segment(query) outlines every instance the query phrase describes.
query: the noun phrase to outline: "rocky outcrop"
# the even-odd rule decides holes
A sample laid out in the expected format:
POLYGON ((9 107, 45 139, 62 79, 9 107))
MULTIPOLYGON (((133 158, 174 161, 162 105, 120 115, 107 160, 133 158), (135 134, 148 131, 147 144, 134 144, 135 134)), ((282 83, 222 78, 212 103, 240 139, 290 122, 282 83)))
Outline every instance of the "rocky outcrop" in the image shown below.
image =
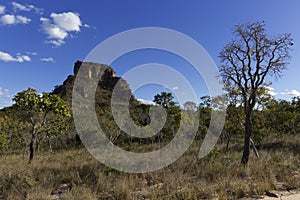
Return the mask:
MULTIPOLYGON (((94 79, 99 80, 98 85, 96 97, 96 102, 101 103, 104 99, 106 103, 106 101, 110 99, 113 90, 118 81, 123 91, 127 93, 131 93, 128 83, 123 79, 121 77, 117 77, 115 71, 109 66, 102 64, 87 62, 78 61, 74 64, 73 75, 69 75, 62 85, 54 87, 53 93, 58 95, 64 99, 71 104, 72 99, 73 85, 79 71, 80 69, 81 76, 85 77, 88 79, 94 79)), ((82 95, 84 95, 84 86, 82 89, 82 95)))

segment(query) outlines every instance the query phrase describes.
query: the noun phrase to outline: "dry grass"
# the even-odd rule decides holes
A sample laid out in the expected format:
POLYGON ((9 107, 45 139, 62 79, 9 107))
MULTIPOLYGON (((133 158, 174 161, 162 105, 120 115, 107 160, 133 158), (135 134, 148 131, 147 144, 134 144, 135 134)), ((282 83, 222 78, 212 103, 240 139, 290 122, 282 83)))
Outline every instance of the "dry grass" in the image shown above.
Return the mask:
MULTIPOLYGON (((95 159, 84 149, 64 151, 54 153, 44 153, 37 156, 31 164, 27 164, 27 160, 20 155, 1 156, 0 161, 0 196, 5 199, 51 199, 51 192, 55 192, 59 188, 61 184, 70 184, 72 188, 64 193, 60 199, 211 199, 215 198, 220 199, 233 199, 261 195, 268 191, 275 189, 280 190, 288 190, 300 188, 300 155, 298 150, 278 149, 276 147, 265 149, 260 149, 260 158, 251 157, 249 165, 246 168, 240 164, 241 153, 233 149, 225 153, 224 149, 221 144, 211 152, 205 159, 199 160, 197 158, 198 145, 194 144, 187 153, 174 163, 166 168, 151 173, 137 174, 122 173, 109 168, 103 165, 95 159)), ((285 139, 284 143, 292 145, 299 144, 299 138, 291 140, 285 139)))

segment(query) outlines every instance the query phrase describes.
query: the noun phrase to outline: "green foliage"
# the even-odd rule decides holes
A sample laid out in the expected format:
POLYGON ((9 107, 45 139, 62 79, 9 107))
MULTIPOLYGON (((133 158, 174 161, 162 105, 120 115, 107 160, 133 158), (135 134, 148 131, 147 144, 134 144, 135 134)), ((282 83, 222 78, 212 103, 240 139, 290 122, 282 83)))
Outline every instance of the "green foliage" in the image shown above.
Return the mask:
POLYGON ((212 110, 211 105, 211 100, 209 96, 204 96, 200 98, 201 100, 200 104, 199 105, 199 109, 198 107, 200 117, 199 118, 198 136, 197 138, 204 138, 207 132, 210 122, 211 108, 212 110))
POLYGON ((6 150, 8 145, 8 135, 6 133, 8 130, 8 126, 7 121, 8 123, 8 119, 5 115, 4 117, 0 116, 0 151, 6 150))
POLYGON ((167 119, 165 124, 163 128, 157 137, 159 141, 163 140, 164 142, 168 142, 174 137, 177 132, 180 125, 181 116, 181 112, 180 108, 177 104, 177 103, 173 101, 174 97, 173 97, 172 93, 162 92, 161 93, 154 96, 154 98, 153 102, 154 102, 159 105, 166 109, 167 115, 167 119))
POLYGON ((26 144, 26 137, 24 137, 23 133, 27 131, 29 126, 28 125, 30 124, 22 122, 16 118, 12 116, 13 112, 11 113, 2 111, 0 114, 0 152, 13 151, 24 148, 26 144))
MULTIPOLYGON (((46 145, 48 141, 59 137, 71 129, 72 133, 76 130, 72 126, 72 120, 69 105, 62 99, 56 95, 47 93, 38 94, 36 90, 29 88, 28 90, 18 93, 14 99, 16 103, 11 107, 0 111, 0 152, 24 149, 34 140, 35 146, 46 145)), ((143 139, 132 137, 120 130, 115 122, 111 112, 110 105, 106 103, 107 99, 103 99, 103 102, 98 101, 96 107, 99 122, 107 136, 112 142, 126 149, 129 144, 137 147, 143 145, 158 143, 166 144, 172 140, 178 130, 181 120, 187 123, 187 127, 182 127, 184 131, 188 133, 190 128, 194 126, 196 122, 189 116, 199 110, 199 115, 198 139, 202 138, 206 135, 210 122, 210 115, 213 108, 212 102, 209 96, 201 97, 201 102, 198 108, 194 102, 185 102, 183 111, 173 100, 174 99, 171 93, 162 93, 155 96, 154 101, 158 104, 164 106, 167 113, 167 120, 162 130, 154 136, 150 138, 143 139)), ((263 144, 265 138, 271 135, 296 134, 300 132, 300 97, 294 98, 291 101, 277 100, 270 98, 265 94, 268 90, 262 89, 261 94, 262 99, 257 102, 263 102, 263 106, 257 106, 253 113, 253 133, 252 138, 257 145, 263 144)), ((244 128, 244 115, 243 108, 234 97, 234 94, 238 92, 233 90, 231 98, 236 100, 230 102, 227 109, 225 125, 220 142, 233 143, 237 141, 241 141, 244 128)), ((150 122, 149 113, 150 105, 145 105, 133 99, 130 102, 129 111, 132 118, 135 123, 140 126, 147 126, 150 122)))
POLYGON ((300 130, 300 119, 299 102, 300 98, 299 97, 295 98, 290 102, 283 100, 278 100, 280 101, 274 100, 268 102, 264 115, 267 127, 270 127, 271 132, 275 133, 280 135, 289 133, 298 134, 300 130))
POLYGON ((158 94, 154 96, 154 98, 153 102, 159 105, 160 105, 165 108, 171 108, 175 106, 176 104, 173 100, 174 98, 172 94, 173 93, 161 92, 161 94, 158 94))
POLYGON ((27 143, 28 143, 30 151, 30 161, 33 157, 33 145, 37 149, 39 148, 40 142, 46 138, 50 140, 52 136, 56 136, 60 134, 65 133, 68 129, 68 125, 67 121, 71 115, 69 105, 62 99, 58 96, 54 94, 44 93, 38 94, 36 90, 29 87, 27 90, 17 93, 13 99, 15 102, 15 107, 19 117, 22 122, 30 124, 30 129, 26 132, 31 136, 26 136, 29 138, 27 143))
POLYGON ((13 99, 15 102, 16 107, 17 107, 26 112, 29 114, 35 113, 42 113, 47 114, 51 112, 62 116, 69 117, 71 116, 70 113, 68 104, 65 103, 63 99, 61 99, 58 95, 46 93, 38 94, 36 90, 31 88, 28 88, 27 90, 17 93, 13 99))

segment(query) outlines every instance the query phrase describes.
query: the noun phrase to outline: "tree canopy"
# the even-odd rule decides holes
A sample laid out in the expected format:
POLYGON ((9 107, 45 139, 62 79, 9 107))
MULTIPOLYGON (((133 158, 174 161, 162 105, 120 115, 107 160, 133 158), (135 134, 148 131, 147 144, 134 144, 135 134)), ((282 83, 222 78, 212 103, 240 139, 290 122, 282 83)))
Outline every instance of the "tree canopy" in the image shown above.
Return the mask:
POLYGON ((66 122, 67 118, 71 116, 70 111, 69 105, 62 99, 58 96, 54 94, 44 93, 38 94, 36 90, 32 88, 28 88, 27 90, 19 92, 14 96, 13 101, 15 101, 15 105, 19 112, 21 119, 31 124, 31 129, 30 131, 31 137, 29 141, 29 161, 33 160, 34 152, 34 145, 38 150, 39 142, 45 138, 50 138, 54 134, 64 133, 68 127, 66 122))
POLYGON ((220 73, 228 90, 231 91, 236 88, 238 94, 241 98, 241 102, 243 106, 245 115, 245 133, 244 150, 242 159, 242 163, 246 164, 248 161, 250 150, 250 144, 252 132, 252 112, 257 102, 257 97, 261 88, 266 86, 268 82, 266 78, 270 76, 280 77, 288 65, 290 57, 291 46, 294 44, 290 34, 281 34, 271 37, 267 36, 264 22, 255 22, 235 26, 233 31, 234 39, 224 47, 219 56, 221 60, 222 64, 219 68, 220 73))

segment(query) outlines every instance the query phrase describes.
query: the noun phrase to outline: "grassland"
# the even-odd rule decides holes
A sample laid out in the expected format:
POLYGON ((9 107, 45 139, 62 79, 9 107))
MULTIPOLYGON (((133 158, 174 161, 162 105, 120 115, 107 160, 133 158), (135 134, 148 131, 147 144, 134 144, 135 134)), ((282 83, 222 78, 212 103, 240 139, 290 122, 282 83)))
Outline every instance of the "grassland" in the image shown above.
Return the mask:
POLYGON ((179 159, 168 167, 151 173, 137 174, 132 174, 120 172, 105 166, 94 158, 82 147, 77 149, 57 151, 53 153, 47 152, 40 152, 32 163, 28 164, 27 158, 22 155, 1 155, 0 160, 0 199, 30 199, 34 200, 41 199, 135 199, 222 199, 259 198, 265 195, 266 191, 285 191, 296 190, 300 188, 300 136, 291 136, 265 138, 264 143, 259 146, 260 157, 256 158, 252 155, 247 168, 240 164, 241 152, 241 144, 232 144, 227 152, 221 143, 204 159, 198 160, 197 155, 200 146, 195 142, 187 152, 179 159), (65 191, 61 188, 63 183, 66 187, 65 191))

